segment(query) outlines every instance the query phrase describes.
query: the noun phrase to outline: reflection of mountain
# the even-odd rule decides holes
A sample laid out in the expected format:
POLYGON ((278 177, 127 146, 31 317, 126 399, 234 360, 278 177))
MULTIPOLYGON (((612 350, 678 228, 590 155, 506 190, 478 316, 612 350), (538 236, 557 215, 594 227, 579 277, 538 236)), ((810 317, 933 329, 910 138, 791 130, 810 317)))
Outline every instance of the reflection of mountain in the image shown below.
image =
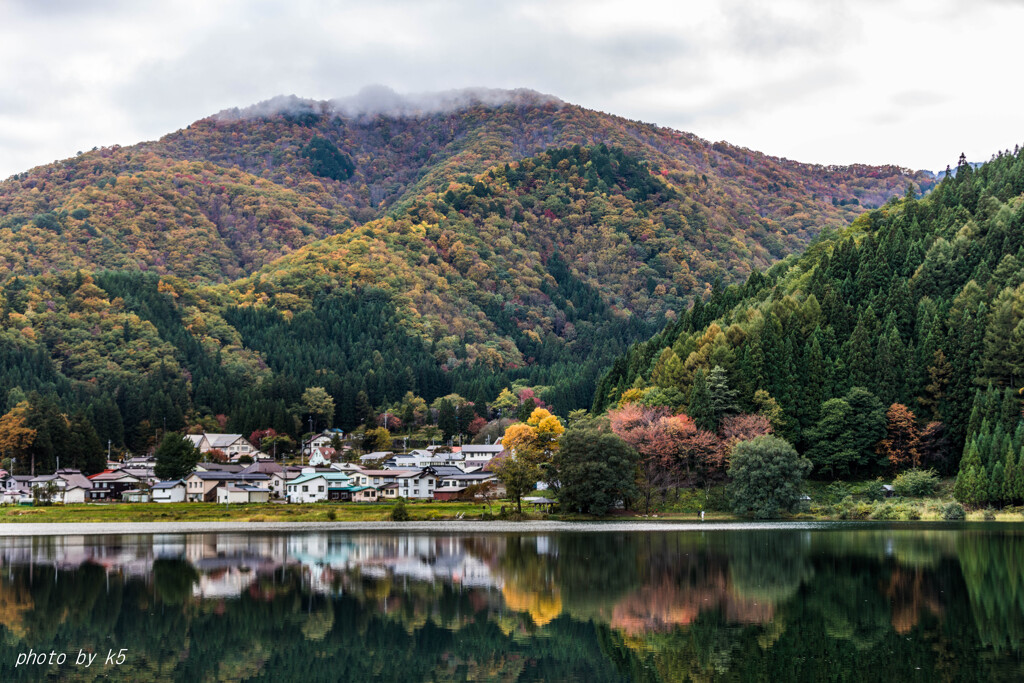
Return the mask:
POLYGON ((20 648, 68 650, 80 647, 104 648, 109 640, 130 646, 133 656, 121 673, 128 679, 293 680, 299 671, 310 680, 615 680, 816 680, 871 679, 1008 680, 1021 674, 1020 539, 1010 533, 940 532, 931 551, 914 539, 916 531, 874 529, 830 532, 751 531, 700 533, 496 535, 367 534, 209 534, 9 539, 0 543, 0 681, 34 679, 10 668, 20 648))

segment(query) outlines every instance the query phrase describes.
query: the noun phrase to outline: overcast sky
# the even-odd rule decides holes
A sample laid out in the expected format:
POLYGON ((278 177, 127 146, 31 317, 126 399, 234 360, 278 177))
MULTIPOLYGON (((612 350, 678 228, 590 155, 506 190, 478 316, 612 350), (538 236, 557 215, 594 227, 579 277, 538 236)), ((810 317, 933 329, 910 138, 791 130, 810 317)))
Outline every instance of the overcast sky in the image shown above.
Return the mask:
POLYGON ((890 163, 936 171, 954 163, 962 150, 975 162, 1024 140, 1024 91, 1016 81, 1024 0, 821 0, 686 2, 680 0, 459 2, 452 0, 382 0, 355 2, 332 0, 0 0, 0 178, 92 147, 154 139, 222 109, 245 106, 283 93, 324 100, 352 94, 373 83, 412 93, 468 87, 531 88, 583 106, 663 125, 800 161, 822 163, 890 163))

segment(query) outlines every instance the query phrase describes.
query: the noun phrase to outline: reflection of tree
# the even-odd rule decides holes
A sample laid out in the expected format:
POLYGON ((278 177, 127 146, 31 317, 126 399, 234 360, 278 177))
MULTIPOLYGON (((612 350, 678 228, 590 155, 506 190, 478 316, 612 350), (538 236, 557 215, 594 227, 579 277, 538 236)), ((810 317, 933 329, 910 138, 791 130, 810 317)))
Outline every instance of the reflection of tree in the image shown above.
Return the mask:
POLYGON ((957 546, 959 559, 970 600, 971 609, 982 643, 999 651, 1019 652, 1024 644, 1024 536, 965 531, 960 534, 957 546))
POLYGON ((167 604, 174 605, 181 605, 191 598, 194 584, 198 582, 198 573, 186 560, 176 559, 156 559, 153 564, 153 582, 156 595, 167 604))
POLYGON ((898 566, 892 570, 886 590, 886 596, 890 599, 892 612, 892 626, 898 634, 908 634, 919 622, 921 614, 924 609, 936 617, 941 617, 943 611, 938 586, 928 580, 928 574, 920 569, 905 569, 898 566))
POLYGON ((318 605, 317 609, 306 617, 301 629, 302 634, 307 640, 318 641, 323 641, 334 625, 334 613, 332 604, 329 600, 318 605))
POLYGON ((720 548, 728 552, 730 574, 733 588, 737 596, 761 603, 776 605, 793 597, 802 585, 811 579, 815 571, 807 556, 807 547, 802 533, 775 530, 766 532, 738 533, 723 534, 720 542, 715 544, 716 549, 720 548))
POLYGON ((538 626, 546 625, 562 612, 562 601, 550 558, 538 552, 537 539, 533 537, 514 536, 508 538, 504 553, 501 558, 500 562, 503 585, 502 591, 507 607, 513 610, 528 612, 534 624, 538 626))
POLYGON ((10 633, 20 640, 25 634, 25 628, 23 622, 25 612, 31 609, 34 604, 28 588, 21 582, 12 582, 4 581, 0 586, 0 624, 10 633))

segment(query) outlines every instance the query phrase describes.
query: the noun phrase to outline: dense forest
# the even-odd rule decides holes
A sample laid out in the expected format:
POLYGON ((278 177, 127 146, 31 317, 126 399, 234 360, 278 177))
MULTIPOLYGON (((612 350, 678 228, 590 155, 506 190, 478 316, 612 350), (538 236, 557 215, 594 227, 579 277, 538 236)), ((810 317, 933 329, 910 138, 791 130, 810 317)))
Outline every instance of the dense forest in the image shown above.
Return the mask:
POLYGON ((629 349, 600 381, 593 406, 595 413, 627 402, 688 412, 699 420, 713 406, 730 405, 725 411, 759 411, 814 464, 814 475, 821 478, 868 477, 918 466, 958 475, 956 497, 969 505, 1019 504, 1024 498, 1024 424, 1021 420, 1024 332, 1024 153, 1003 153, 976 170, 964 162, 928 196, 920 200, 911 192, 861 216, 838 234, 820 237, 803 255, 790 257, 741 284, 717 289, 708 302, 699 302, 659 334, 629 349))
POLYGON ((0 399, 7 418, 3 452, 45 469, 56 466, 55 448, 43 446, 56 422, 41 417, 55 411, 65 425, 91 426, 88 443, 135 451, 149 449, 163 431, 194 428, 245 433, 268 428, 297 440, 312 422, 351 429, 388 410, 416 419, 438 418, 438 399, 449 396, 464 428, 471 416, 496 417, 492 404, 506 387, 563 413, 590 404, 599 375, 632 343, 649 337, 721 283, 736 282, 807 244, 822 228, 837 227, 910 186, 917 193, 932 187, 932 178, 893 167, 824 167, 803 165, 576 107, 530 93, 515 93, 501 106, 470 104, 454 111, 420 116, 347 116, 322 103, 287 101, 211 117, 156 142, 95 150, 0 182, 0 399), (318 413, 301 399, 310 387, 324 388, 334 404, 318 413))

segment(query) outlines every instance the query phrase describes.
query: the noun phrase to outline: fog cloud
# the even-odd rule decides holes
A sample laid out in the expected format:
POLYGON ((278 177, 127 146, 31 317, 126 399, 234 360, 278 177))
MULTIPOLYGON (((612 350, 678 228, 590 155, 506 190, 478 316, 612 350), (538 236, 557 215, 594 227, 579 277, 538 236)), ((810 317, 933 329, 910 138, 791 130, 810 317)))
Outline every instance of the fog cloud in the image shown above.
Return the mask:
POLYGON ((819 0, 725 0, 719 3, 675 0, 512 0, 502 3, 468 3, 451 0, 334 0, 167 0, 157 3, 105 0, 93 2, 11 0, 0 5, 0 160, 0 178, 92 147, 153 139, 207 116, 252 116, 307 107, 353 117, 379 113, 412 116, 468 106, 549 98, 693 132, 707 139, 724 140, 779 156, 819 163, 892 163, 919 168, 942 168, 962 152, 979 159, 1024 137, 1018 121, 1024 95, 1008 85, 1002 64, 1015 64, 1024 9, 1019 1, 934 0, 925 12, 915 1, 819 0))

